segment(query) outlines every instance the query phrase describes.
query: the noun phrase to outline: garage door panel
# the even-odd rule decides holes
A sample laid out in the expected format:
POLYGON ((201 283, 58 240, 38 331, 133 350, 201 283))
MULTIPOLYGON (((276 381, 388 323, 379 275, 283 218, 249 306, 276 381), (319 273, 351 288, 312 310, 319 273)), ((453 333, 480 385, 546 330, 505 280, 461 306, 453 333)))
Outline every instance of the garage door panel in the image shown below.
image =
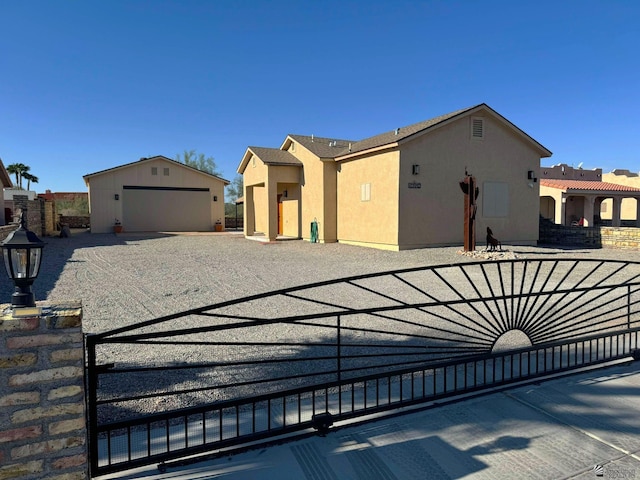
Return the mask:
POLYGON ((148 189, 137 187, 123 190, 123 221, 124 229, 131 232, 140 231, 208 231, 212 230, 210 192, 206 190, 166 189, 148 189))

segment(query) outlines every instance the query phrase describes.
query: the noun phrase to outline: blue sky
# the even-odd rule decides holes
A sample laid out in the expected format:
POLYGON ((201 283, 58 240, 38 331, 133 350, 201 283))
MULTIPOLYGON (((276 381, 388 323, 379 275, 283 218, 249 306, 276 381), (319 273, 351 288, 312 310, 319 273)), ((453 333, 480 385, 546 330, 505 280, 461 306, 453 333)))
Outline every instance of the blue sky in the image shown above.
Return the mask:
POLYGON ((39 179, 35 191, 87 191, 81 176, 154 155, 173 157, 192 148, 214 158, 223 177, 232 180, 247 146, 279 147, 288 133, 358 140, 462 108, 485 102, 553 152, 543 165, 562 163, 607 171, 620 167, 639 172, 640 120, 640 2, 632 1, 375 1, 307 1, 19 0, 0 0, 0 157, 5 165, 24 162, 39 179))

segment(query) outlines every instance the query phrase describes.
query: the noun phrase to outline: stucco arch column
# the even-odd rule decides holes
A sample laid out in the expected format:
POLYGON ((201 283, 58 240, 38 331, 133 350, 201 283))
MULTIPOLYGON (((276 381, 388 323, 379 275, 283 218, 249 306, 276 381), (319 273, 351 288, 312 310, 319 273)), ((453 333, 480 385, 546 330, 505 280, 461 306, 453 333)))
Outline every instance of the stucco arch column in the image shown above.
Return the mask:
POLYGON ((634 197, 636 201, 636 218, 635 225, 636 227, 640 227, 640 197, 634 197))
POLYGON ((584 226, 588 226, 590 227, 594 226, 594 207, 596 196, 590 195, 585 195, 584 198, 583 215, 584 221, 584 226))
POLYGON ((620 227, 621 223, 621 208, 622 198, 618 196, 613 196, 612 201, 613 199, 612 220, 612 227, 620 227))
POLYGON ((244 223, 243 230, 245 236, 250 236, 254 235, 255 231, 255 214, 254 191, 254 187, 250 186, 245 186, 244 191, 244 205, 243 203, 244 211, 244 223))
POLYGON ((274 241, 277 239, 278 231, 278 208, 277 189, 278 185, 277 180, 273 174, 269 171, 266 184, 268 209, 268 223, 266 235, 269 241, 274 241))
POLYGON ((556 203, 557 215, 556 219, 557 217, 559 220, 558 224, 562 225, 566 225, 566 220, 565 216, 566 210, 566 204, 567 198, 564 192, 561 196, 560 201, 556 203))

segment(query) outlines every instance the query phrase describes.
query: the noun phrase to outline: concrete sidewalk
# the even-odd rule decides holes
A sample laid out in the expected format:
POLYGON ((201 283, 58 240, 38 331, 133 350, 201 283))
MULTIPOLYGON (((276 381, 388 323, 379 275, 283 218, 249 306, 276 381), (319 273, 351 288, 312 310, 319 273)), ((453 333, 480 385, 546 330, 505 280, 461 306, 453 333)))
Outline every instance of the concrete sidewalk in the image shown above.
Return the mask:
POLYGON ((318 435, 273 446, 184 466, 169 467, 165 474, 158 472, 156 465, 102 477, 106 479, 231 479, 235 480, 280 479, 485 479, 640 478, 640 369, 637 362, 544 381, 407 414, 383 418, 372 422, 338 428, 323 437, 318 435))

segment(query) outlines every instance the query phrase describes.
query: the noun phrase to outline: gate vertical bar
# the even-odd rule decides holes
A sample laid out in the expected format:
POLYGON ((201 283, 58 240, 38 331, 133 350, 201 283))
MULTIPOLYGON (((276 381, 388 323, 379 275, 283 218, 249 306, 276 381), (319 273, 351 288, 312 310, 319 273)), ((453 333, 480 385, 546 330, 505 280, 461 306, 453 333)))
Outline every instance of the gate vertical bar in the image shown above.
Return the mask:
POLYGON ((337 317, 337 333, 336 331, 337 339, 337 379, 339 383, 342 380, 341 375, 341 367, 342 369, 341 360, 341 317, 339 314, 337 317))
POLYGON ((96 361, 96 343, 94 335, 85 335, 85 341, 87 356, 87 365, 86 369, 87 383, 87 414, 89 437, 89 462, 91 475, 97 475, 98 463, 98 442, 97 427, 98 423, 97 418, 97 389, 98 385, 96 361))

